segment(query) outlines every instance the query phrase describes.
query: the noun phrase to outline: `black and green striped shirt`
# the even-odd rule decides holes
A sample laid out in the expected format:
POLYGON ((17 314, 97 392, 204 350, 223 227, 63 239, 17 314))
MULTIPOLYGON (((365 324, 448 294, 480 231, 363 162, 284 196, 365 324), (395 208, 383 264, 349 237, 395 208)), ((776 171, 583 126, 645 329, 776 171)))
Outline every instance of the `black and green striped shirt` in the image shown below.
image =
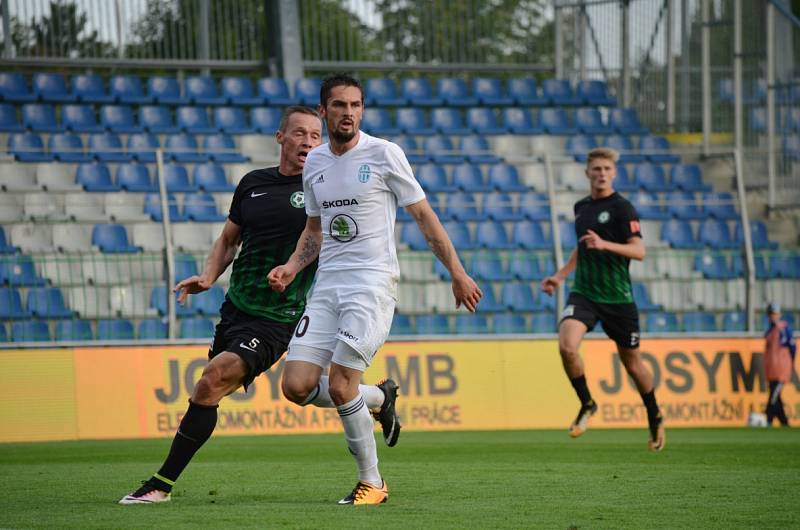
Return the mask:
MULTIPOLYGON (((572 291, 580 294, 593 301, 600 303, 633 303, 633 298, 629 270, 629 259, 611 252, 588 249, 584 243, 579 243, 576 273, 572 291)), ((589 196, 577 202, 574 207, 576 235, 578 239, 591 230, 604 240, 617 243, 627 243, 631 237, 642 237, 640 227, 638 214, 632 204, 618 193, 614 193, 608 197, 594 200, 589 196)))
POLYGON ((300 272, 284 293, 273 292, 265 278, 273 267, 285 263, 293 252, 306 223, 301 175, 287 176, 279 174, 277 167, 252 171, 244 176, 236 188, 229 213, 229 220, 241 227, 242 247, 233 264, 228 297, 237 308, 249 314, 265 317, 278 322, 296 322, 305 310, 306 295, 312 283, 317 264, 313 263, 300 272))

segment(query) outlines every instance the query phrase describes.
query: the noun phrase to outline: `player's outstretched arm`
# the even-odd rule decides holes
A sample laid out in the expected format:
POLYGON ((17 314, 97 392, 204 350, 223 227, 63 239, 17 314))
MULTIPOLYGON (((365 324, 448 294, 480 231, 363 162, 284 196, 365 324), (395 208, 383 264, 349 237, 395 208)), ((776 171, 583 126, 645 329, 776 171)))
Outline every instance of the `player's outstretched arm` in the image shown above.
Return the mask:
POLYGON ((569 275, 576 267, 577 263, 577 249, 574 249, 569 258, 562 268, 553 275, 546 278, 541 282, 541 290, 545 293, 552 296, 558 287, 569 275))
POLYGON ((646 250, 644 242, 640 237, 634 236, 629 238, 626 243, 617 243, 604 240, 592 230, 588 230, 586 234, 581 237, 579 241, 586 244, 587 248, 597 250, 610 252, 624 257, 630 259, 634 259, 639 261, 643 260, 646 254, 646 250))
POLYGON ((462 303, 469 311, 474 312, 480 299, 484 295, 475 282, 465 271, 459 259, 456 251, 447 233, 427 200, 423 200, 406 207, 406 211, 415 219, 428 244, 434 254, 450 272, 452 280, 452 287, 457 309, 462 303))
POLYGON ((220 235, 214 243, 208 256, 202 273, 182 280, 175 286, 174 291, 179 293, 178 302, 184 305, 189 294, 196 294, 208 290, 222 273, 226 270, 235 257, 241 238, 241 230, 239 226, 231 221, 227 220, 220 235))
POLYGON ((322 234, 320 216, 308 217, 306 225, 298 240, 296 248, 285 264, 273 268, 267 275, 267 279, 271 288, 278 292, 283 292, 293 280, 298 273, 311 263, 315 261, 319 255, 322 243, 322 234))

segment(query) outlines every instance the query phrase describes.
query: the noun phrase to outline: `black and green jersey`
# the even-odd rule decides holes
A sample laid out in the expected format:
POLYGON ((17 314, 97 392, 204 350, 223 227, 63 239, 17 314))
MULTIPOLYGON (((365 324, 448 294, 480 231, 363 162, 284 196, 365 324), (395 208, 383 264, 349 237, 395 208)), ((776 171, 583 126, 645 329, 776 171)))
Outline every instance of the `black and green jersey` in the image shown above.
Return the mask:
MULTIPOLYGON (((633 299, 629 271, 629 259, 610 252, 588 249, 584 243, 578 243, 578 251, 576 275, 572 290, 595 302, 604 303, 632 303, 633 299)), ((631 237, 641 237, 639 218, 634 206, 615 191, 612 195, 601 199, 594 200, 589 196, 577 202, 574 207, 576 236, 579 239, 591 230, 604 240, 617 243, 627 243, 631 237)))
POLYGON ((293 322, 300 318, 305 308, 306 295, 312 283, 317 264, 313 263, 300 272, 284 293, 274 292, 269 286, 266 276, 272 268, 286 262, 295 249, 306 222, 301 175, 289 176, 281 175, 276 167, 252 171, 244 176, 236 188, 229 213, 229 220, 241 227, 242 247, 233 264, 228 297, 237 308, 249 314, 265 317, 280 322, 293 322))

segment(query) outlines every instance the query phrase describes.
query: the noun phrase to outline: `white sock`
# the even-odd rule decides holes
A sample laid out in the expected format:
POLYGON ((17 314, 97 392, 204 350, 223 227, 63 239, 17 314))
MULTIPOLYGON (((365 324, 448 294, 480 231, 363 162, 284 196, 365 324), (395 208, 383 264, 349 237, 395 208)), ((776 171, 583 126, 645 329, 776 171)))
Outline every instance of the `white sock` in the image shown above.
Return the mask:
POLYGON ((354 399, 347 403, 337 407, 337 411, 341 419, 347 444, 356 461, 358 468, 358 479, 380 488, 383 483, 378 468, 378 462, 376 446, 373 430, 373 419, 366 406, 362 395, 358 394, 354 399))
MULTIPOLYGON (((321 376, 316 390, 312 392, 302 405, 304 406, 309 404, 323 408, 331 408, 335 407, 329 392, 329 376, 321 376)), ((363 395, 365 403, 369 409, 377 409, 382 406, 385 399, 385 395, 381 389, 374 385, 359 385, 359 392, 363 395)))

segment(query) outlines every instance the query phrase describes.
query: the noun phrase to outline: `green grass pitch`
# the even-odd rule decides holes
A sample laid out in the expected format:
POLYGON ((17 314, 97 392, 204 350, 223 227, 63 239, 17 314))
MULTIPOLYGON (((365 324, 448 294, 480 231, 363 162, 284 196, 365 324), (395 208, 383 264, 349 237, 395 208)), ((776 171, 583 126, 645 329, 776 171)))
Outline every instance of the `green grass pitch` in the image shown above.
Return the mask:
POLYGON ((653 455, 646 450, 646 430, 589 430, 581 439, 571 440, 564 431, 464 432, 435 433, 404 432, 397 447, 387 449, 378 435, 380 466, 390 488, 389 503, 376 507, 340 507, 334 503, 355 485, 354 465, 340 435, 235 437, 213 437, 194 459, 176 486, 171 504, 119 506, 116 501, 156 470, 168 448, 170 440, 83 442, 0 445, 0 528, 402 528, 685 528, 799 528, 800 520, 800 430, 774 429, 669 429, 665 452, 653 455))

